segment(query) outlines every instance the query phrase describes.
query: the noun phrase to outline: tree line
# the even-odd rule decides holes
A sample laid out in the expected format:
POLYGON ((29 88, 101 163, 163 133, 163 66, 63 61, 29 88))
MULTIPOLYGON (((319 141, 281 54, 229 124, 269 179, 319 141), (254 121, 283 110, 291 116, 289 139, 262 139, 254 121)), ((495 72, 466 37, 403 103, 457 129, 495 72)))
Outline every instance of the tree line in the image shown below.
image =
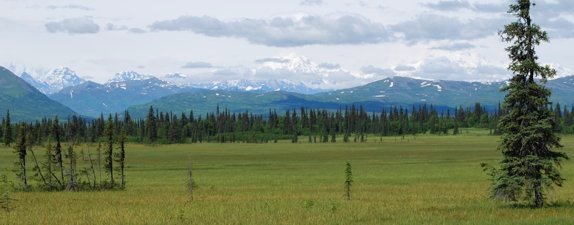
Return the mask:
MULTIPOLYGON (((41 144, 50 140, 76 144, 83 143, 106 143, 106 149, 112 143, 119 143, 119 139, 136 143, 156 143, 161 144, 184 143, 233 143, 237 142, 258 143, 276 142, 280 140, 288 140, 294 143, 303 142, 321 143, 332 142, 365 142, 370 138, 375 139, 387 136, 398 136, 424 134, 455 135, 460 133, 460 128, 482 128, 489 129, 491 134, 499 134, 498 120, 508 112, 501 106, 489 111, 479 102, 473 106, 450 109, 438 109, 432 105, 424 104, 408 108, 400 106, 385 108, 378 113, 367 112, 363 107, 354 105, 334 111, 304 108, 288 110, 280 114, 271 109, 267 114, 255 114, 247 112, 236 113, 226 109, 222 110, 218 108, 213 112, 202 115, 195 115, 193 111, 186 113, 161 112, 150 106, 147 118, 133 119, 127 111, 121 114, 108 115, 106 120, 103 114, 98 118, 92 119, 72 116, 61 122, 56 118, 47 118, 34 122, 11 124, 9 113, 3 118, 0 136, 5 146, 15 142, 17 134, 23 125, 32 144, 41 144)), ((568 134, 574 133, 574 107, 570 109, 557 104, 549 108, 557 124, 553 129, 557 132, 568 134)))

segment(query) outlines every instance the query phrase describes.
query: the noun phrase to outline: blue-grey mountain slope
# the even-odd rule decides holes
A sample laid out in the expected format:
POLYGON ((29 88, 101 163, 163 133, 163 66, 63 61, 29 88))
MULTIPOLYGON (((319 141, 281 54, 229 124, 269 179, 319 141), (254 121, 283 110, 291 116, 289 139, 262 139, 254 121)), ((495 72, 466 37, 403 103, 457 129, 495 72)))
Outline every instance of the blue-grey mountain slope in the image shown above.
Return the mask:
POLYGON ((10 71, 3 67, 0 67, 0 116, 4 117, 7 110, 10 110, 11 118, 15 121, 26 121, 37 120, 46 117, 52 117, 57 116, 64 119, 71 115, 76 115, 76 113, 69 108, 49 98, 10 71))
MULTIPOLYGON (((161 111, 186 112, 192 110, 197 113, 212 112, 218 105, 221 109, 227 108, 234 112, 250 111, 256 113, 266 113, 270 109, 274 109, 280 112, 301 107, 318 108, 334 110, 354 104, 364 106, 368 111, 379 112, 383 108, 391 106, 403 106, 408 107, 413 105, 432 104, 439 108, 452 108, 460 106, 466 107, 478 102, 493 110, 503 100, 504 94, 499 90, 507 84, 503 82, 489 82, 435 81, 402 77, 392 77, 358 87, 309 95, 277 91, 265 93, 242 92, 238 91, 203 90, 192 93, 183 93, 166 96, 142 105, 138 105, 128 108, 134 116, 145 116, 149 107, 153 106, 161 111)), ((565 105, 571 105, 574 101, 570 96, 574 96, 574 77, 567 77, 548 81, 547 85, 553 92, 553 101, 565 105)))
POLYGON ((125 79, 116 79, 115 81, 104 84, 100 84, 93 82, 86 82, 80 85, 66 88, 57 93, 50 96, 53 99, 71 108, 84 115, 97 117, 102 113, 106 114, 120 112, 127 110, 128 106, 146 103, 164 96, 170 95, 187 91, 192 89, 179 87, 153 77, 145 77, 147 78, 133 80, 125 79))

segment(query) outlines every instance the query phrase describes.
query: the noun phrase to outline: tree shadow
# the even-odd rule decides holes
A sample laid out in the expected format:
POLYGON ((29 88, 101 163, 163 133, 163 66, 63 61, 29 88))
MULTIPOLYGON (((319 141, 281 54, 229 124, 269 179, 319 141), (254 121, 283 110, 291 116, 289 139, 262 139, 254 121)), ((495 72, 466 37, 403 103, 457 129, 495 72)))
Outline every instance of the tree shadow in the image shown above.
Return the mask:
MULTIPOLYGON (((546 203, 545 205, 539 208, 539 209, 552 208, 573 209, 574 209, 574 202, 569 200, 565 200, 567 201, 554 201, 546 203)), ((505 206, 505 208, 522 209, 538 209, 531 204, 525 203, 512 203, 514 204, 509 204, 505 206)))

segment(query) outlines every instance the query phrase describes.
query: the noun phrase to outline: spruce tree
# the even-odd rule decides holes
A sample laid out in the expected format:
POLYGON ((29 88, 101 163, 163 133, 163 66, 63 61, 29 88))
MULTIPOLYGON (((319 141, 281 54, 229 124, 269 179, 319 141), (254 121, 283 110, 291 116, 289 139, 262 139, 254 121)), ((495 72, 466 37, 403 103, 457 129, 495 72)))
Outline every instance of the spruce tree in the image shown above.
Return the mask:
POLYGON ((535 46, 548 41, 548 35, 539 26, 534 24, 530 16, 531 0, 516 0, 508 12, 516 16, 518 20, 507 25, 500 33, 504 42, 512 43, 507 49, 511 62, 509 69, 513 74, 509 84, 502 90, 507 92, 504 103, 507 113, 500 118, 499 127, 502 134, 502 140, 499 147, 503 155, 503 159, 500 163, 500 168, 491 170, 493 181, 491 189, 493 198, 514 202, 525 201, 533 207, 540 207, 544 205, 545 195, 545 190, 553 185, 562 186, 564 180, 561 176, 558 169, 562 160, 568 158, 565 153, 554 151, 554 149, 562 147, 558 136, 552 132, 556 125, 552 113, 549 109, 549 101, 550 91, 536 81, 536 77, 542 83, 555 75, 556 71, 548 66, 542 66, 538 64, 535 46))
POLYGON ((11 198, 10 195, 10 184, 9 184, 7 176, 3 174, 0 178, 0 191, 1 189, 0 198, 0 207, 4 212, 8 214, 6 218, 6 224, 11 224, 10 221, 10 213, 13 209, 14 211, 13 201, 15 201, 15 199, 11 198))
POLYGON ((154 112, 154 110, 152 106, 150 106, 146 122, 146 131, 148 140, 152 143, 154 143, 157 139, 157 123, 156 118, 154 112))
POLYGON ((13 141, 12 132, 12 128, 11 124, 10 113, 8 109, 6 116, 5 123, 4 121, 3 133, 4 137, 3 135, 4 145, 6 146, 10 146, 10 145, 13 141))
POLYGON ((106 124, 104 133, 106 142, 106 148, 104 153, 105 155, 105 164, 106 172, 109 174, 110 178, 110 188, 113 188, 115 185, 113 169, 113 154, 114 132, 114 125, 112 117, 110 115, 106 124))
POLYGON ((18 129, 16 141, 14 148, 14 153, 18 154, 18 160, 15 164, 16 166, 15 171, 18 178, 20 179, 22 188, 24 190, 28 190, 29 187, 28 184, 26 160, 27 153, 26 136, 26 128, 24 124, 21 124, 18 129))
POLYGON ((346 163, 345 174, 345 183, 344 181, 345 187, 345 196, 347 200, 351 200, 351 187, 353 182, 352 167, 350 163, 348 162, 346 163))
POLYGON ((120 188, 124 189, 125 187, 125 146, 127 137, 126 136, 126 132, 125 127, 122 127, 121 130, 119 138, 119 151, 116 155, 116 161, 118 164, 119 175, 120 181, 120 188))
POLYGON ((64 176, 63 155, 62 151, 61 140, 62 130, 59 123, 58 117, 56 117, 52 125, 51 134, 54 139, 56 143, 54 151, 54 158, 57 165, 60 173, 60 177, 59 181, 61 182, 61 188, 64 188, 64 184, 65 180, 64 176))

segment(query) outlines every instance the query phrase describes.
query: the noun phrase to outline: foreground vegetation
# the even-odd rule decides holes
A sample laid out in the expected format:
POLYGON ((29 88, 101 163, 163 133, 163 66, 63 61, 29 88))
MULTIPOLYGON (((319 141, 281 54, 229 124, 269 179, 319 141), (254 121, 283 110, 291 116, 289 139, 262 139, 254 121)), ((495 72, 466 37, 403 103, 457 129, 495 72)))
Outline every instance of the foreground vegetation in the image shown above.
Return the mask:
MULTIPOLYGON (((289 141, 264 144, 218 144, 214 143, 152 146, 133 144, 128 145, 126 174, 128 182, 125 191, 63 192, 12 192, 14 210, 10 213, 0 212, 0 224, 254 224, 570 224, 574 219, 574 162, 565 161, 562 176, 567 179, 565 186, 548 194, 548 207, 536 209, 500 203, 488 199, 488 178, 480 167, 480 162, 497 163, 501 155, 496 149, 500 137, 463 129, 460 136, 427 136, 385 137, 382 144, 378 139, 369 139, 368 143, 293 144, 289 141), (347 161, 353 165, 352 200, 345 200, 345 165, 347 161), (193 161, 193 175, 197 185, 191 202, 187 189, 188 165, 193 161)), ((0 147, 0 168, 11 168, 15 158, 11 148, 0 147)), ((564 152, 574 154, 574 137, 563 138, 564 152)), ((12 181, 16 180, 11 171, 3 170, 12 181)), ((78 165, 86 163, 79 158, 78 165)))

